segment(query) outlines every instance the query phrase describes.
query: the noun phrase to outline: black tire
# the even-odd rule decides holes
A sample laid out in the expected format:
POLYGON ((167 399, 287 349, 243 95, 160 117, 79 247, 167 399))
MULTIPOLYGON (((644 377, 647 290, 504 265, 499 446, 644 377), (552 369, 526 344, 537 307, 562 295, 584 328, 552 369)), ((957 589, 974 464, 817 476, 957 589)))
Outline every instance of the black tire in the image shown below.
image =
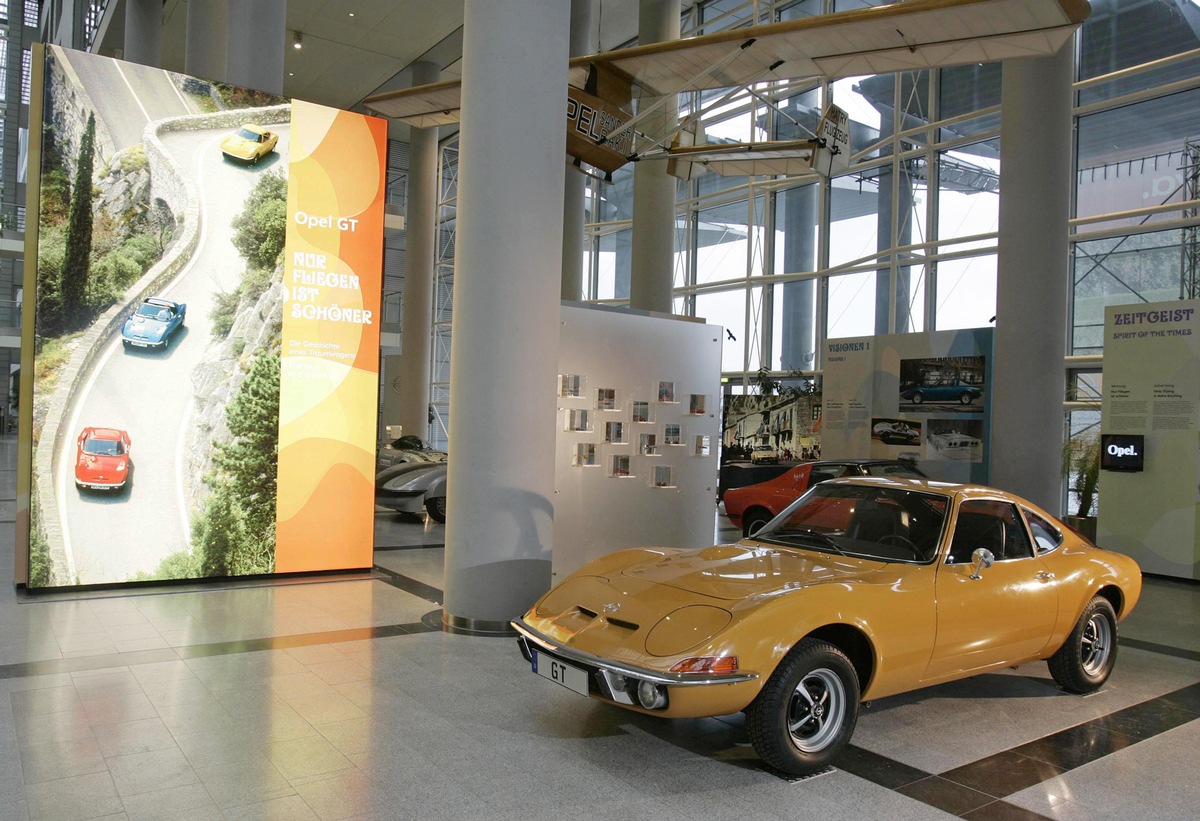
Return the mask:
POLYGON ((968 392, 963 392, 960 396, 960 403, 964 405, 968 405, 972 403, 974 397, 968 392))
POLYGON ((743 515, 743 537, 749 537, 774 517, 771 513, 761 508, 754 508, 743 515))
POLYGON ((444 496, 429 498, 425 499, 425 507, 430 518, 439 523, 446 523, 446 497, 444 496))
POLYGON ((1115 664, 1117 652, 1117 621, 1111 604, 1101 596, 1096 596, 1088 604, 1064 643, 1047 662, 1052 677, 1062 688, 1072 693, 1085 694, 1099 689, 1107 680, 1115 664))
POLYGON ((170 340, 170 334, 163 336, 163 342, 162 347, 164 351, 169 350, 170 340))
POLYGON ((920 391, 916 391, 912 396, 910 400, 913 404, 921 404, 923 401, 923 395, 920 391))
POLYGON ((844 653, 829 643, 813 639, 804 639, 796 645, 777 667, 758 696, 746 710, 748 733, 755 750, 767 764, 788 774, 801 775, 815 772, 829 765, 849 742, 855 726, 859 709, 860 687, 855 670, 844 653))

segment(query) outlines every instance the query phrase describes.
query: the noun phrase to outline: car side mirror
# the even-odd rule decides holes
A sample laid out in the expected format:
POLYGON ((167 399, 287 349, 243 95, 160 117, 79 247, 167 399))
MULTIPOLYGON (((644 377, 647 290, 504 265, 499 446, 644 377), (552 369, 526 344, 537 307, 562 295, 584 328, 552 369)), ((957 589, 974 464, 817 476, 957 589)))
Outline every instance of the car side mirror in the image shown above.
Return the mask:
POLYGON ((985 548, 978 548, 972 554, 972 560, 974 563, 974 568, 972 573, 969 578, 973 580, 978 580, 982 578, 980 571, 983 569, 989 568, 993 565, 995 560, 992 552, 985 548))

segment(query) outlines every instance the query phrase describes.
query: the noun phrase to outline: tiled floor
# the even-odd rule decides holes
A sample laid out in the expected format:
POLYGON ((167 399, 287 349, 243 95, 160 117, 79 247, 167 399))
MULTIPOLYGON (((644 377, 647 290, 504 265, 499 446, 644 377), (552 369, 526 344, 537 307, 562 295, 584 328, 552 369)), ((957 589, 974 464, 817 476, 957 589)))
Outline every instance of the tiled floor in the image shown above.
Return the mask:
MULTIPOLYGON (((938 818, 1193 819, 1200 804, 1196 759, 1200 741, 1200 586, 1151 580, 1137 611, 1122 626, 1122 654, 1109 685, 1086 699, 1058 691, 1042 663, 876 702, 863 709, 852 747, 834 772, 792 783, 760 768, 739 717, 669 722, 637 716, 581 698, 532 676, 512 641, 449 635, 435 629, 442 578, 442 527, 380 515, 373 577, 328 582, 32 599, 0 584, 0 818, 7 819, 550 819, 896 819, 938 818)), ((0 471, 0 522, 12 522, 13 470, 0 471)), ((12 526, 0 524, 0 574, 11 568, 12 526)), ((11 440, 0 440, 0 465, 11 465, 11 440)))

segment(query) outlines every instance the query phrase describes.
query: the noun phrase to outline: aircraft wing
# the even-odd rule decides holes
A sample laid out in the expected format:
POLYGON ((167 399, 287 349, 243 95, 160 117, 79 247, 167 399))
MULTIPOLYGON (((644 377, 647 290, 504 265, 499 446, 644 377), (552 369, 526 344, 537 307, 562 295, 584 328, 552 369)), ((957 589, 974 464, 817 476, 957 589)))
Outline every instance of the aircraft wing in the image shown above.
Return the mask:
POLYGON ((647 154, 639 157, 639 161, 662 159, 688 162, 702 166, 707 170, 723 176, 795 175, 812 171, 813 156, 817 146, 817 140, 795 140, 752 143, 708 144, 693 146, 676 146, 660 154, 647 154))
MULTIPOLYGON (((908 0, 887 5, 716 32, 695 37, 574 58, 570 61, 569 83, 582 89, 591 65, 605 65, 629 77, 649 96, 661 96, 682 91, 734 87, 767 80, 819 77, 831 79, 1052 54, 1066 42, 1091 11, 1087 0, 908 0)), ((376 112, 421 127, 456 122, 459 116, 461 81, 450 81, 373 95, 363 102, 376 112)))

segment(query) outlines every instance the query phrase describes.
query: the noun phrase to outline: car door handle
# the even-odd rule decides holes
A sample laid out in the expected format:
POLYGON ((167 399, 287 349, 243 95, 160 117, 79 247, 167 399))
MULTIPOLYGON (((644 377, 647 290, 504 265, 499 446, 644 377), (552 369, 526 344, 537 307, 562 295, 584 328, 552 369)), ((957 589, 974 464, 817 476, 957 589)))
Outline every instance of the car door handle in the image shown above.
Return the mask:
POLYGON ((1036 578, 1041 581, 1046 582, 1051 581, 1056 577, 1053 573, 1046 571, 1042 571, 1036 574, 1036 578))

